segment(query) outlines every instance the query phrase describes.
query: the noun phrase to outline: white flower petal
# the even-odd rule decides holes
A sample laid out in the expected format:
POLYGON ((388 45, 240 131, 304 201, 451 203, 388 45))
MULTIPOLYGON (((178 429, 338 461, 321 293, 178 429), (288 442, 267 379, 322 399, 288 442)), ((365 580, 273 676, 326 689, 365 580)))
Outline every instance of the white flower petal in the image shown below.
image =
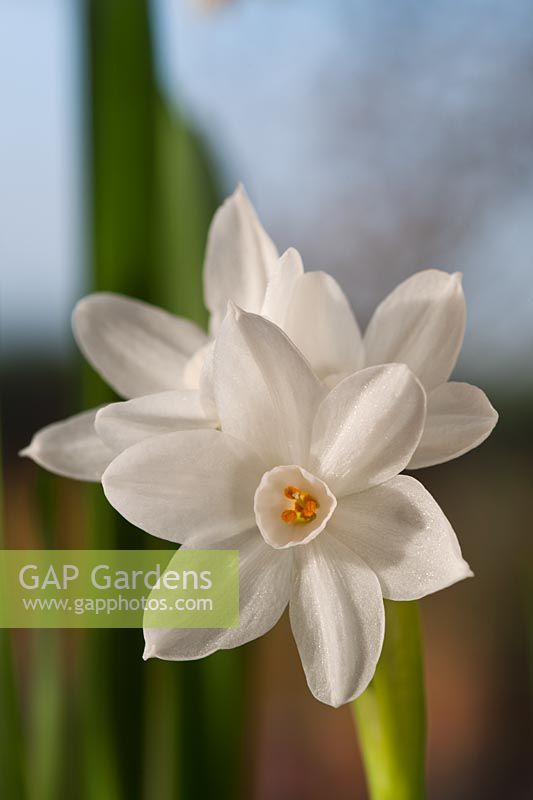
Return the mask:
POLYGON ((425 413, 425 392, 411 371, 404 364, 390 364, 362 370, 341 381, 325 398, 318 410, 313 428, 309 470, 324 480, 337 497, 366 489, 386 481, 403 470, 408 463, 420 439, 424 425, 425 413))
POLYGON ((482 390, 469 384, 449 382, 438 387, 428 394, 428 398, 426 426, 419 444, 408 466, 410 470, 442 463, 462 455, 481 444, 490 434, 497 423, 498 415, 482 390))
POLYGON ((384 631, 384 610, 381 589, 377 578, 366 564, 340 542, 329 536, 327 530, 323 535, 306 546, 293 550, 295 560, 294 583, 290 601, 290 614, 291 624, 311 693, 320 701, 336 707, 348 702, 362 693, 373 676, 382 647, 384 631))
POLYGON ((282 464, 305 464, 309 450, 309 436, 314 415, 325 390, 299 352, 280 329, 265 318, 231 308, 217 336, 214 360, 214 381, 215 399, 222 430, 248 443, 263 457, 270 467, 282 464))
POLYGON ((293 292, 283 329, 308 360, 315 373, 322 378, 338 373, 351 373, 363 367, 365 363, 365 353, 361 334, 348 300, 340 287, 333 277, 323 272, 308 272, 300 277, 293 292))
POLYGON ((294 248, 289 248, 281 257, 277 266, 270 279, 267 287, 264 301, 261 311, 261 315, 266 317, 279 326, 284 329, 290 310, 294 292, 299 280, 304 274, 304 269, 300 253, 294 248))
POLYGON ((216 544, 216 549, 240 549, 240 624, 239 628, 221 629, 145 629, 146 648, 144 658, 156 657, 169 660, 188 660, 202 658, 218 650, 237 647, 263 635, 274 626, 287 606, 290 592, 290 580, 292 565, 292 554, 288 551, 276 551, 264 543, 256 528, 224 543, 222 547, 216 544))
POLYGON ((218 431, 208 430, 194 430, 160 435, 142 441, 126 450, 114 460, 103 475, 102 482, 107 499, 128 521, 144 530, 161 538, 201 548, 206 540, 222 540, 255 526, 253 503, 255 491, 265 468, 246 444, 218 431))
POLYGON ((406 363, 414 372, 428 391, 446 381, 454 368, 461 346, 465 329, 466 309, 460 273, 452 274, 433 269, 417 273, 401 284, 378 306, 370 322, 364 338, 368 364, 380 364, 390 362, 406 363))
POLYGON ((204 410, 205 416, 211 419, 218 419, 218 412, 216 407, 214 391, 214 364, 215 342, 213 341, 207 349, 204 359, 199 381, 199 389, 202 403, 204 410))
POLYGON ((207 343, 207 335, 197 326, 188 320, 180 318, 146 303, 119 295, 108 293, 97 293, 82 299, 75 307, 72 318, 73 331, 77 342, 83 354, 94 368, 119 395, 129 398, 183 387, 183 371, 190 356, 207 343))
POLYGON ((262 306, 269 277, 277 267, 278 255, 276 248, 259 221, 258 217, 242 186, 238 186, 235 191, 216 212, 209 232, 204 269, 204 292, 206 304, 211 313, 210 332, 215 335, 226 312, 227 304, 230 299, 244 309, 259 313, 262 306))
POLYGON ((199 391, 176 390, 151 395, 119 403, 110 404, 99 411, 95 424, 96 430, 101 439, 117 454, 148 437, 178 431, 217 427, 217 421, 206 418, 199 391))
POLYGON ((462 557, 459 542, 448 520, 429 492, 414 478, 402 474, 383 485, 364 492, 341 498, 327 532, 337 538, 356 553, 378 576, 384 597, 393 600, 415 600, 442 589, 473 574, 462 557))
POLYGON ((22 450, 20 455, 28 457, 44 468, 58 475, 85 481, 98 481, 114 456, 113 452, 107 448, 98 436, 95 429, 95 417, 99 409, 92 409, 45 427, 35 434, 29 446, 22 450))
POLYGON ((199 390, 202 373, 206 362, 213 347, 213 342, 210 341, 194 353, 189 359, 185 365, 183 375, 184 388, 191 390, 199 390))

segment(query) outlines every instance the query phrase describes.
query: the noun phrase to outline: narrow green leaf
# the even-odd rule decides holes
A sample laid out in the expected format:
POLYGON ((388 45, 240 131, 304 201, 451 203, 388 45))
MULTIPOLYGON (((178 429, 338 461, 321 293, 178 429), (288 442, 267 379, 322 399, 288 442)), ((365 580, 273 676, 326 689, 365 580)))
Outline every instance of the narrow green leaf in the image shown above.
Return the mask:
MULTIPOLYGON (((92 290, 113 291, 149 300, 153 261, 154 116, 155 92, 148 0, 84 0, 83 31, 86 37, 87 70, 88 176, 91 251, 89 285, 92 290)), ((137 794, 141 779, 142 716, 141 637, 128 632, 93 631, 85 634, 80 687, 79 710, 82 732, 83 791, 87 800, 112 800, 137 794)), ((95 547, 115 547, 131 540, 131 528, 108 507, 98 487, 89 487, 87 503, 91 539, 89 545, 95 547)), ((85 402, 90 406, 115 399, 112 393, 92 371, 85 372, 85 402)))
POLYGON ((415 602, 403 603, 386 601, 386 634, 381 658, 374 677, 365 693, 352 704, 358 732, 371 800, 422 800, 425 796, 425 699, 420 624, 418 607, 415 602))
POLYGON ((85 30, 88 36, 88 106, 90 183, 92 224, 92 271, 94 288, 127 293, 142 298, 147 297, 151 274, 152 252, 152 217, 154 154, 154 115, 155 91, 152 50, 147 0, 86 0, 85 30))
POLYGON ((208 229, 219 199, 209 160, 200 140, 177 114, 168 109, 160 99, 156 109, 156 180, 154 249, 157 268, 153 272, 151 291, 153 302, 159 303, 172 312, 187 317, 206 328, 207 314, 203 301, 202 269, 208 229))

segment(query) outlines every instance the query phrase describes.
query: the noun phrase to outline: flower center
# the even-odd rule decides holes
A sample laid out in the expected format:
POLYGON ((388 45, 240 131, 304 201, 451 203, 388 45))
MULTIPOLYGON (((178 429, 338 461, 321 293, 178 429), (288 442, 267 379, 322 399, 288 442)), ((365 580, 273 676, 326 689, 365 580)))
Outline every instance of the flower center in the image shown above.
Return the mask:
POLYGON ((316 519, 316 514, 319 504, 311 494, 296 487, 290 485, 284 488, 284 496, 293 501, 293 507, 283 510, 280 515, 282 520, 288 524, 296 524, 301 523, 306 524, 316 519))
POLYGON ((266 543, 277 550, 307 544, 324 530, 337 505, 336 499, 324 482, 298 465, 285 465, 274 468, 264 474, 256 491, 254 499, 254 508, 256 523, 266 543))

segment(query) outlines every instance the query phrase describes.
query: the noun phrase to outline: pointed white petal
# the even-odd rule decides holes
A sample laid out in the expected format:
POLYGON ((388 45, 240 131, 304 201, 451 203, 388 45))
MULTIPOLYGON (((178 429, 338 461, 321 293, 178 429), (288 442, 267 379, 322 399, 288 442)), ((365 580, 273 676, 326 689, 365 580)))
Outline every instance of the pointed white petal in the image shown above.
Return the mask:
POLYGON ((99 481, 103 473, 113 458, 113 452, 106 447, 97 434, 95 428, 95 419, 98 409, 92 409, 45 427, 35 434, 29 446, 22 450, 20 455, 28 457, 44 468, 58 475, 85 481, 99 481))
POLYGON ((283 329, 308 360, 316 374, 322 378, 338 373, 351 373, 363 367, 365 362, 364 346, 359 328, 349 303, 343 291, 333 277, 323 272, 308 272, 299 278, 291 298, 283 329))
POLYGON ((460 273, 451 274, 433 269, 417 273, 401 284, 378 306, 370 322, 364 338, 368 364, 378 364, 390 362, 406 363, 414 372, 428 391, 446 381, 454 368, 462 343, 465 327, 466 311, 460 273))
POLYGON ((125 451, 114 460, 103 475, 102 482, 107 499, 128 521, 146 531, 161 538, 201 548, 206 540, 222 540, 255 526, 253 505, 255 491, 264 471, 256 456, 246 444, 218 431, 208 430, 196 430, 165 434, 144 440, 125 451))
POLYGON ((425 413, 425 392, 411 371, 404 364, 390 364, 361 370, 340 382, 325 398, 318 410, 313 428, 309 471, 323 479, 337 497, 366 489, 384 482, 403 470, 408 463, 420 439, 424 425, 425 413))
POLYGON ((230 540, 217 549, 240 549, 240 624, 239 628, 219 629, 145 629, 146 650, 144 655, 145 659, 153 657, 169 660, 188 660, 202 658, 218 650, 237 647, 263 635, 274 626, 287 606, 290 590, 290 580, 292 564, 292 554, 287 551, 275 551, 264 543, 258 531, 254 529, 230 540))
POLYGON ((426 426, 419 444, 408 466, 410 470, 442 463, 462 455, 481 444, 490 435, 497 422, 499 416, 482 390, 469 384, 449 382, 438 387, 428 394, 426 426))
POLYGON ((235 191, 216 212, 209 232, 204 269, 204 292, 206 304, 211 313, 210 330, 215 335, 224 317, 229 299, 249 311, 259 312, 264 300, 268 279, 277 266, 278 254, 276 248, 262 226, 253 207, 241 185, 235 191))
POLYGON ((381 486, 341 499, 327 532, 340 540, 361 558, 378 576, 384 597, 393 600, 415 600, 442 589, 473 574, 462 557, 459 542, 449 522, 436 502, 426 489, 412 477, 401 475, 381 486))
POLYGON ((305 464, 309 450, 309 436, 314 415, 325 390, 299 352, 280 329, 265 318, 233 308, 228 313, 217 338, 214 361, 214 379, 215 399, 222 430, 248 443, 272 466, 283 464, 305 464))
POLYGON ((295 564, 293 589, 290 601, 290 614, 291 624, 311 693, 320 701, 336 707, 348 702, 362 693, 373 676, 382 647, 384 631, 384 609, 380 586, 377 578, 370 568, 349 549, 328 534, 328 530, 307 546, 294 549, 295 564))
POLYGON ((305 274, 300 253, 294 248, 289 248, 281 257, 270 279, 267 287, 264 301, 261 311, 261 315, 266 317, 283 329, 285 328, 295 290, 300 278, 305 274))
POLYGON ((117 454, 148 437, 164 433, 203 428, 217 428, 217 421, 206 419, 199 391, 177 390, 150 395, 119 403, 110 404, 98 412, 95 424, 96 430, 101 439, 117 454))
POLYGON ((84 356, 94 368, 119 395, 129 398, 183 387, 183 371, 188 360, 193 353, 208 342, 204 332, 192 322, 175 316, 143 302, 111 293, 97 293, 84 298, 76 306, 73 313, 72 322, 75 338, 84 356))

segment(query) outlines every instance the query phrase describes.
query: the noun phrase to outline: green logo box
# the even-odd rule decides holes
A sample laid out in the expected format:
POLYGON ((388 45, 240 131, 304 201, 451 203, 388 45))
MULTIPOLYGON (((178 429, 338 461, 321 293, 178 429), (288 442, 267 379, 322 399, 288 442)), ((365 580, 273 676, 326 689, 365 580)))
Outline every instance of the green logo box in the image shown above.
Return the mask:
POLYGON ((0 628, 239 628, 239 550, 0 550, 0 628))

